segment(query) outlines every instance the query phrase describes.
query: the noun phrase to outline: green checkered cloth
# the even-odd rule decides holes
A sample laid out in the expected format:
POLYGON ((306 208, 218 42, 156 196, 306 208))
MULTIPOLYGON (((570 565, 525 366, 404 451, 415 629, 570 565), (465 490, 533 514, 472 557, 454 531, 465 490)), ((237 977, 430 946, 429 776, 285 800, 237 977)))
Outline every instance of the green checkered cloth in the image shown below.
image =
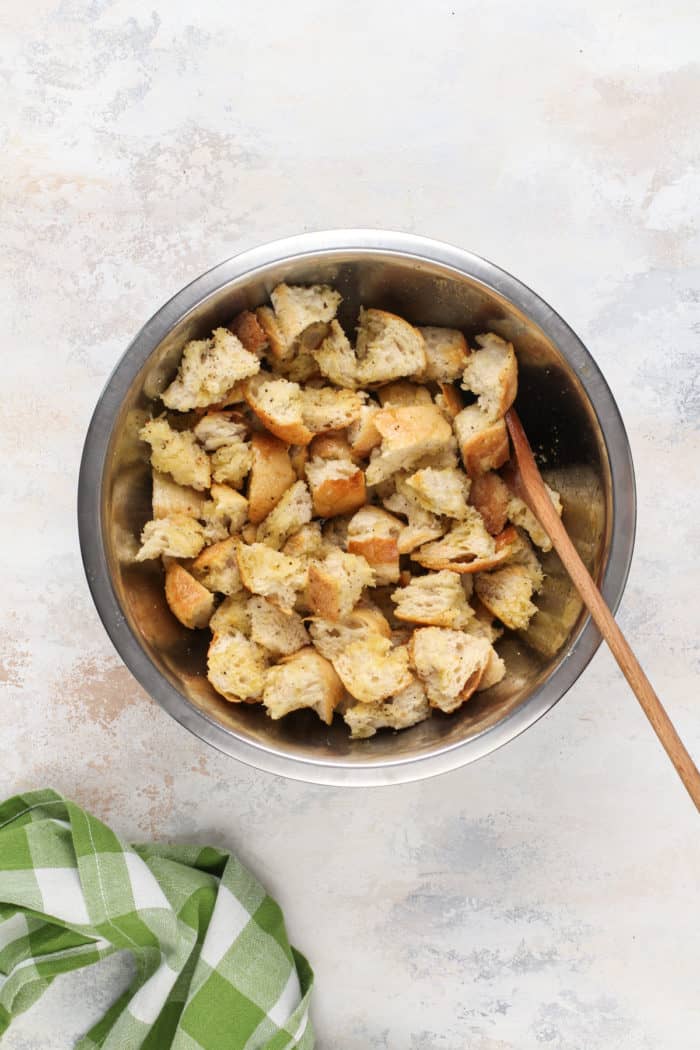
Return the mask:
POLYGON ((79 1050, 166 1050, 312 1050, 314 1042, 308 1011, 313 974, 305 958, 289 945, 280 908, 234 856, 218 849, 193 846, 125 845, 100 821, 50 789, 14 797, 0 805, 0 1036, 14 1017, 35 1002, 58 974, 81 968, 125 948, 133 954, 137 973, 131 987, 78 1044, 79 1050))

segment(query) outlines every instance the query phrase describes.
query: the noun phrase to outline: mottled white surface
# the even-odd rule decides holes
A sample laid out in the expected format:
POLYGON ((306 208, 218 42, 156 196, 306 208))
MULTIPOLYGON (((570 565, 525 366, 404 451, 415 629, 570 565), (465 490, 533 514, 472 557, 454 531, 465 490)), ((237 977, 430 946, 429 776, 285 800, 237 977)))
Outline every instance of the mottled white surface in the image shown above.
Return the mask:
MULTIPOLYGON (((291 783, 256 773, 204 747, 160 711, 122 668, 93 610, 78 555, 75 514, 76 479, 83 434, 106 376, 143 320, 193 276, 240 249, 301 230, 358 224, 416 231, 473 249, 517 274, 559 309, 588 343, 613 388, 628 427, 638 474, 640 514, 637 551, 621 619, 691 748, 700 755, 698 692, 700 385, 700 164, 700 9, 695 1, 481 3, 371 0, 249 4, 172 0, 5 0, 0 9, 5 127, 2 144, 3 343, 0 655, 3 669, 1 793, 51 784, 92 809, 126 837, 210 841, 236 849, 281 900, 293 937, 316 967, 315 1019, 322 1050, 696 1050, 700 1036, 698 981, 700 844, 696 816, 605 651, 563 702, 519 740, 479 764, 425 784, 355 793, 291 783)), ((95 1018, 128 975, 128 965, 112 959, 107 970, 64 978, 10 1032, 3 1045, 13 1050, 63 1050, 95 1018)))

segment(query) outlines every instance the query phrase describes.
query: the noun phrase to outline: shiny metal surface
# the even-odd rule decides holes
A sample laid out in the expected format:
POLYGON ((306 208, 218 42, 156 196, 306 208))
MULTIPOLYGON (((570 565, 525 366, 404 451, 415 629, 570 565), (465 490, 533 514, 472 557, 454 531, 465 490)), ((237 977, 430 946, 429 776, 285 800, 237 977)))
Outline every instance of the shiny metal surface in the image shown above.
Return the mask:
POLYGON ((492 264, 460 249, 411 235, 369 230, 313 233, 270 244, 225 261, 182 290, 148 321, 118 363, 97 405, 86 439, 80 473, 78 504, 80 540, 87 577, 100 616, 118 652, 143 687, 180 723, 219 750, 258 768, 297 779, 339 785, 375 785, 415 780, 449 770, 485 755, 512 739, 549 710, 579 676, 600 644, 554 554, 545 557, 547 580, 539 612, 525 638, 510 636, 499 644, 510 672, 501 684, 478 696, 452 717, 437 716, 410 730, 351 743, 340 720, 328 729, 311 712, 299 712, 279 722, 271 722, 258 707, 226 704, 211 688, 204 674, 208 632, 188 632, 175 621, 165 604, 160 565, 133 562, 138 533, 150 515, 150 480, 146 448, 136 437, 151 402, 173 376, 185 341, 205 334, 241 309, 260 305, 278 282, 328 282, 342 291, 341 322, 351 328, 360 303, 392 309, 416 323, 460 326, 469 336, 489 327, 512 340, 518 353, 521 379, 517 407, 535 449, 563 495, 566 524, 614 609, 623 593, 633 549, 636 507, 633 469, 626 434, 612 395, 589 353, 567 324, 531 290, 492 264))

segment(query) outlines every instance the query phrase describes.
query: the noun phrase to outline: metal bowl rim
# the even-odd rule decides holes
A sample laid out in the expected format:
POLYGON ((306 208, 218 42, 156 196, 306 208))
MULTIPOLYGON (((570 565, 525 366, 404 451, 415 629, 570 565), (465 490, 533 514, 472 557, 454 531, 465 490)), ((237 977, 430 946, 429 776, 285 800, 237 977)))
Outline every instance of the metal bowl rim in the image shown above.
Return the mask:
POLYGON ((517 710, 475 736, 422 755, 365 763, 333 759, 292 757, 276 748, 246 741, 195 706, 160 673, 131 629, 121 609, 109 572, 101 518, 101 484, 114 421, 128 389, 152 352, 180 320, 225 285, 272 265, 307 257, 344 252, 358 255, 389 254, 437 265, 477 281, 501 295, 540 327, 574 370, 598 418, 610 465, 613 506, 613 524, 602 590, 610 607, 615 611, 624 591, 633 554, 636 523, 636 493, 633 462, 626 432, 616 401, 592 356, 568 324, 534 291, 503 269, 473 253, 439 241, 411 234, 372 229, 335 230, 303 234, 275 241, 231 257, 199 276, 164 304, 142 327, 109 376, 90 421, 81 458, 78 489, 78 522, 81 553, 90 591, 103 625, 122 659, 143 688, 173 717, 196 736, 226 754, 259 769, 296 780, 336 786, 374 786, 414 781, 447 772, 489 754, 524 732, 556 704, 581 675, 602 641, 590 618, 546 678, 517 710))

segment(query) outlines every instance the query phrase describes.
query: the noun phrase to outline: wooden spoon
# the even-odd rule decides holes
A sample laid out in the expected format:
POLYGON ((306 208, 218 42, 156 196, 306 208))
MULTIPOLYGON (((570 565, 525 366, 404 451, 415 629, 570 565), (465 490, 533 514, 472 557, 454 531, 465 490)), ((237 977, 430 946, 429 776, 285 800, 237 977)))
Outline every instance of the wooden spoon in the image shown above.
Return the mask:
POLYGON ((512 479, 518 495, 527 503, 551 539, 552 544, 572 581, 638 700, 650 723, 697 808, 700 812, 700 773, 684 745, 658 697, 575 548, 550 500, 527 438, 516 411, 511 408, 505 416, 513 447, 514 459, 512 479))

